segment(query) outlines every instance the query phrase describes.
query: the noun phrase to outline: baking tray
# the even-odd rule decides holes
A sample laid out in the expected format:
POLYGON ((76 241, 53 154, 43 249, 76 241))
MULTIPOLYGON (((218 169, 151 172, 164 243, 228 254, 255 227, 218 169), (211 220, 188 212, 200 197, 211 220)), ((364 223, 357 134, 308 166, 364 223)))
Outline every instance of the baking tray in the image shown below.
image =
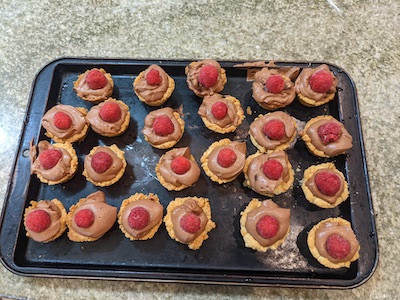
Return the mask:
MULTIPOLYGON (((212 132, 205 128, 197 113, 201 100, 188 89, 184 69, 191 61, 158 60, 63 58, 49 63, 37 75, 33 85, 26 117, 2 212, 0 239, 0 254, 2 262, 13 273, 26 276, 58 277, 169 282, 180 282, 322 288, 351 288, 363 283, 374 273, 378 260, 378 247, 373 210, 363 145, 356 91, 353 81, 345 71, 335 65, 327 64, 338 79, 338 91, 333 102, 316 108, 305 107, 296 100, 283 110, 304 122, 317 115, 330 114, 342 121, 353 138, 354 147, 347 154, 331 159, 321 159, 311 155, 301 139, 287 152, 295 172, 294 186, 287 192, 272 199, 279 205, 291 209, 291 230, 284 244, 275 251, 259 253, 245 247, 239 228, 240 213, 252 198, 267 199, 243 186, 243 174, 231 183, 221 185, 214 183, 202 172, 199 180, 194 186, 179 192, 169 192, 158 183, 155 174, 155 166, 165 150, 154 149, 145 141, 142 132, 144 115, 154 109, 139 101, 132 89, 132 82, 139 73, 153 63, 159 64, 176 82, 176 89, 164 106, 178 108, 182 105, 186 124, 183 138, 175 147, 190 146, 197 163, 209 144, 224 137, 247 141, 248 155, 257 152, 248 137, 249 124, 261 113, 267 113, 252 100, 251 82, 247 76, 252 70, 236 67, 243 61, 220 61, 221 66, 226 70, 228 81, 222 93, 232 95, 240 100, 245 111, 246 118, 235 133, 222 135, 212 132), (217 225, 199 250, 194 251, 170 239, 163 224, 152 240, 133 242, 124 237, 117 224, 99 240, 91 243, 76 243, 69 241, 65 232, 58 240, 46 244, 34 242, 26 237, 23 225, 23 212, 31 200, 60 198, 67 209, 78 200, 97 190, 105 192, 108 203, 119 208, 122 201, 137 192, 158 194, 164 209, 174 197, 197 196, 210 198, 213 220, 217 225), (127 132, 118 138, 105 138, 91 131, 82 143, 73 145, 80 160, 77 175, 65 184, 50 186, 40 183, 36 177, 30 175, 29 142, 47 139, 41 126, 41 118, 48 109, 59 103, 89 108, 91 104, 77 97, 71 86, 79 74, 92 67, 100 67, 112 74, 115 84, 113 97, 122 100, 130 107, 131 122, 127 132), (323 267, 311 256, 306 243, 308 231, 323 218, 340 216, 350 221, 361 246, 359 259, 348 268, 334 270, 323 267), (335 209, 321 209, 311 204, 305 199, 299 183, 307 166, 331 160, 344 173, 349 184, 350 198, 335 209), (97 188, 83 178, 83 159, 93 146, 117 144, 124 151, 128 166, 122 179, 111 187, 97 188)), ((315 67, 322 63, 275 62, 278 67, 315 67)))

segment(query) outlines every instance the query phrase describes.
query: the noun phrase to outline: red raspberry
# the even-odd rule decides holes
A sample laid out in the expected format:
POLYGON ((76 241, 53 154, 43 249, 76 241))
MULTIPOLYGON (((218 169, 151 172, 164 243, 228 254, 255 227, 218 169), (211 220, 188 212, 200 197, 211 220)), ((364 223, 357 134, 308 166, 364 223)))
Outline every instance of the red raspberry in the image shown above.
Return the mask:
POLYGON ((274 237, 277 233, 279 229, 279 222, 275 217, 268 215, 266 215, 261 218, 260 218, 256 224, 256 230, 259 235, 263 238, 266 239, 270 239, 274 237))
POLYGON ((49 214, 45 211, 40 209, 37 209, 33 210, 28 214, 26 218, 25 223, 29 230, 30 230, 37 233, 41 232, 45 230, 50 226, 51 222, 51 220, 49 214))
POLYGON ((82 209, 75 214, 74 219, 75 222, 78 227, 83 228, 87 228, 91 226, 94 222, 94 216, 93 212, 89 209, 82 209))
POLYGON ((95 153, 92 157, 91 162, 91 166, 94 171, 99 174, 103 173, 110 168, 113 162, 111 155, 105 152, 101 151, 95 153))
POLYGON ((132 209, 129 214, 128 219, 128 223, 131 228, 137 230, 141 230, 145 228, 149 223, 150 219, 150 215, 148 211, 143 207, 137 206, 132 209))
POLYGON ((223 102, 219 101, 213 104, 211 110, 212 114, 216 119, 220 120, 224 118, 227 115, 228 109, 227 105, 223 102))
POLYGON ((178 156, 174 158, 171 163, 171 168, 174 173, 181 175, 186 173, 191 167, 190 161, 185 157, 183 156, 178 156))
POLYGON ((342 259, 349 255, 351 248, 349 241, 337 234, 332 234, 327 238, 325 246, 327 251, 330 256, 336 259, 342 259))
POLYGON ((168 116, 164 115, 159 115, 161 116, 157 116, 153 123, 153 129, 155 134, 159 136, 166 136, 174 132, 174 125, 172 121, 168 116))
POLYGON ((317 187, 319 191, 325 195, 330 196, 334 196, 340 189, 341 185, 341 181, 338 175, 333 172, 327 171, 321 171, 316 174, 314 179, 317 187))
POLYGON ((59 129, 65 130, 69 129, 72 125, 72 121, 71 117, 67 114, 63 112, 60 111, 60 112, 55 113, 53 118, 54 122, 54 125, 59 129))
POLYGON ((62 157, 62 152, 56 149, 47 149, 45 150, 39 154, 39 162, 43 169, 48 170, 53 168, 58 162, 62 157))
POLYGON ((265 84, 267 91, 274 94, 280 93, 284 88, 285 87, 285 83, 284 80, 281 75, 272 75, 266 80, 265 84))
POLYGON ((181 228, 185 231, 189 233, 195 233, 199 231, 201 226, 201 221, 198 215, 197 215, 193 213, 187 213, 181 218, 180 223, 181 228))
POLYGON ((285 127, 284 123, 281 120, 273 119, 264 124, 262 128, 263 133, 271 140, 281 140, 285 135, 285 127))
POLYGON ((312 90, 318 93, 325 93, 329 91, 331 87, 333 82, 333 78, 330 72, 328 72, 324 70, 320 70, 311 75, 309 79, 309 83, 312 90))
POLYGON ((99 112, 101 119, 107 122, 115 122, 121 119, 122 113, 120 106, 115 102, 105 102, 101 108, 99 112))
POLYGON ((200 70, 198 79, 200 84, 206 88, 209 88, 213 86, 217 83, 219 74, 218 71, 215 66, 211 65, 204 65, 200 70))
POLYGON ((228 147, 227 147, 220 150, 217 156, 217 160, 218 164, 222 167, 227 168, 233 165, 235 162, 237 158, 237 156, 234 150, 228 147))
POLYGON ((85 80, 90 89, 94 90, 101 89, 105 87, 107 83, 107 79, 103 73, 100 70, 96 69, 91 69, 87 75, 85 80))
POLYGON ((325 145, 331 142, 333 142, 337 141, 340 137, 342 132, 341 131, 340 125, 335 122, 327 122, 319 127, 317 131, 322 143, 325 145))
POLYGON ((161 83, 161 78, 159 70, 155 69, 151 69, 146 75, 146 80, 149 85, 157 85, 161 83))
POLYGON ((281 176, 283 171, 283 167, 281 163, 278 161, 274 159, 269 159, 271 160, 267 160, 263 165, 263 173, 269 178, 273 180, 278 180, 281 176))

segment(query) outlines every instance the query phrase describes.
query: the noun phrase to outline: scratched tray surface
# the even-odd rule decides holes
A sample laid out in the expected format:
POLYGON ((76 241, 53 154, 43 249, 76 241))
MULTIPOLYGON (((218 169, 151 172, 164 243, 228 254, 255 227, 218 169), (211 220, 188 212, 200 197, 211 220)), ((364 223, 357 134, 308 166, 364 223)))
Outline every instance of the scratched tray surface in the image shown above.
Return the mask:
MULTIPOLYGON (((141 132, 145 115, 155 109, 139 101, 132 89, 132 83, 135 77, 152 63, 160 64, 175 81, 176 87, 171 97, 164 105, 176 108, 183 106, 185 132, 182 139, 175 147, 189 146, 198 164, 202 154, 212 142, 226 137, 247 142, 248 155, 257 152, 248 137, 249 125, 259 113, 268 113, 258 106, 252 98, 251 81, 246 80, 247 70, 234 67, 238 62, 220 62, 227 72, 228 81, 222 93, 232 95, 240 100, 246 113, 246 118, 236 132, 224 135, 213 133, 206 129, 197 113, 201 100, 188 89, 184 70, 189 61, 150 61, 83 59, 67 58, 51 62, 39 72, 33 85, 29 108, 3 209, 0 246, 2 261, 6 267, 17 274, 31 276, 52 276, 190 282, 229 283, 280 286, 335 287, 343 288, 353 287, 363 283, 370 277, 376 266, 378 254, 375 226, 362 142, 355 87, 350 77, 338 67, 329 65, 339 81, 336 98, 328 104, 317 108, 306 108, 296 100, 284 110, 299 120, 304 122, 317 115, 330 114, 342 121, 354 139, 354 147, 346 154, 333 159, 319 159, 310 154, 301 139, 287 152, 295 173, 294 186, 287 192, 272 199, 279 205, 291 209, 291 230, 284 244, 275 251, 260 253, 244 247, 239 225, 240 213, 253 197, 264 200, 266 198, 242 186, 243 174, 231 183, 221 185, 214 183, 202 172, 199 180, 194 186, 179 192, 169 192, 158 183, 155 173, 155 167, 160 157, 166 151, 152 148, 145 140, 141 132), (158 194, 164 209, 174 197, 197 196, 209 198, 212 211, 212 219, 217 225, 199 250, 193 251, 170 239, 163 224, 152 240, 131 242, 120 231, 117 224, 99 240, 91 243, 76 243, 69 241, 65 233, 55 241, 46 244, 34 242, 26 237, 23 225, 23 213, 30 200, 59 198, 67 209, 81 198, 101 189, 106 195, 107 202, 119 209, 122 201, 137 192, 158 194), (79 160, 78 172, 74 178, 64 184, 52 186, 41 184, 36 177, 29 175, 30 162, 27 150, 31 139, 38 140, 47 139, 41 126, 41 117, 52 106, 61 103, 89 109, 92 105, 76 96, 71 86, 79 74, 92 67, 102 67, 112 75, 115 85, 113 97, 122 100, 130 107, 131 121, 127 132, 120 137, 110 138, 103 137, 91 131, 82 143, 74 144, 79 160), (311 256, 306 243, 308 231, 321 219, 340 216, 350 221, 361 245, 360 258, 347 269, 332 270, 322 266, 311 256), (309 203, 304 197, 299 183, 305 169, 311 165, 331 160, 344 173, 349 183, 350 198, 335 209, 321 209, 309 203), (94 146, 115 144, 124 151, 128 166, 122 179, 110 187, 98 188, 86 181, 82 174, 84 157, 94 146)), ((319 63, 282 63, 277 66, 316 67, 319 63)))

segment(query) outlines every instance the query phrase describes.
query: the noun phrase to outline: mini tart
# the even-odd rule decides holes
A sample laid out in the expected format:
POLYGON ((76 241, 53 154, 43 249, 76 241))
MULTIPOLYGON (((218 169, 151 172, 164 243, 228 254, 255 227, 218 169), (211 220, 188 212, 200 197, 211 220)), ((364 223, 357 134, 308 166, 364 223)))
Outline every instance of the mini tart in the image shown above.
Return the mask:
POLYGON ((120 230, 124 233, 125 237, 132 241, 139 240, 147 240, 152 238, 158 230, 162 222, 163 216, 163 207, 160 203, 158 196, 152 193, 147 195, 140 193, 136 193, 123 201, 121 205, 120 209, 118 213, 118 221, 120 230), (149 223, 143 228, 137 229, 130 227, 128 220, 131 210, 136 207, 142 207, 146 209, 149 213, 149 223))
POLYGON ((205 96, 200 107, 199 108, 198 113, 203 121, 206 127, 211 130, 215 132, 223 134, 228 133, 235 131, 238 126, 242 123, 245 117, 240 101, 234 97, 229 95, 224 96, 220 94, 216 93, 211 96, 205 96), (224 103, 227 107, 227 113, 224 118, 219 119, 214 116, 212 112, 212 108, 214 104, 219 102, 224 103))
POLYGON ((266 252, 268 250, 276 250, 285 240, 290 230, 290 209, 281 208, 271 200, 260 201, 254 197, 242 213, 241 211, 240 226, 240 231, 245 242, 245 246, 254 250, 262 252, 266 252), (279 228, 275 236, 268 239, 261 236, 257 231, 256 226, 258 221, 262 218, 267 215, 275 218, 279 223, 279 228))
POLYGON ((104 69, 100 68, 101 69, 93 68, 98 70, 103 73, 107 80, 107 84, 103 88, 99 89, 91 89, 86 82, 86 78, 88 74, 91 70, 88 70, 78 76, 78 79, 74 83, 73 89, 76 91, 78 97, 82 98, 82 99, 93 103, 97 103, 103 101, 107 99, 112 95, 114 84, 111 74, 107 73, 104 69))
POLYGON ((46 130, 45 135, 52 139, 58 143, 70 143, 79 142, 83 140, 86 136, 89 128, 89 125, 85 117, 87 114, 87 109, 80 107, 75 107, 68 105, 59 104, 53 107, 45 113, 41 121, 42 125, 46 130), (66 129, 58 128, 55 124, 55 120, 54 118, 57 113, 64 113, 71 119, 72 123, 70 127, 66 129))
POLYGON ((227 81, 226 72, 220 65, 216 60, 210 59, 205 60, 195 61, 190 63, 185 69, 185 73, 187 76, 187 82, 189 89, 193 91, 196 95, 200 97, 204 97, 207 95, 211 95, 218 92, 222 91, 227 81), (218 73, 218 79, 215 85, 211 87, 206 87, 201 85, 199 81, 199 74, 202 67, 207 65, 213 65, 217 69, 218 73))
POLYGON ((30 201, 30 206, 25 209, 24 216, 24 223, 26 231, 26 236, 36 241, 45 243, 53 241, 59 237, 63 234, 67 227, 66 225, 67 213, 62 202, 57 199, 50 200, 30 201), (43 210, 49 214, 51 222, 48 228, 40 232, 35 232, 29 229, 26 224, 26 220, 28 215, 35 210, 43 210))
POLYGON ((175 148, 169 151, 160 157, 159 163, 156 166, 156 174, 162 186, 164 186, 167 190, 172 191, 179 191, 189 187, 196 183, 198 181, 200 174, 200 169, 195 160, 188 147, 184 147, 182 148, 175 148), (182 174, 178 174, 173 171, 171 167, 172 162, 177 156, 182 156, 189 160, 190 164, 190 169, 182 174))
POLYGON ((264 153, 268 153, 274 151, 278 151, 285 150, 291 147, 295 142, 297 135, 297 126, 296 122, 293 117, 286 113, 281 111, 277 111, 263 115, 259 115, 250 125, 249 136, 250 134, 250 139, 253 144, 260 152, 264 153), (268 137, 263 131, 263 126, 268 122, 273 120, 277 120, 282 121, 285 126, 285 135, 280 139, 275 140, 268 137))
POLYGON ((298 96, 299 101, 304 105, 310 107, 316 107, 325 104, 334 99, 335 95, 337 89, 338 81, 327 65, 323 64, 316 68, 306 68, 301 71, 295 82, 295 90, 298 96), (309 82, 311 76, 320 70, 324 70, 330 73, 333 78, 333 82, 329 91, 325 93, 319 93, 311 89, 309 82))
POLYGON ((150 106, 159 106, 165 103, 169 98, 173 92, 175 88, 175 81, 159 66, 154 64, 149 66, 146 70, 142 71, 135 79, 133 83, 133 89, 139 100, 145 103, 150 106), (161 81, 159 84, 153 85, 149 84, 146 80, 146 77, 150 70, 155 69, 159 71, 161 81))
POLYGON ((305 170, 304 175, 301 186, 306 198, 309 202, 318 206, 322 208, 333 208, 337 206, 346 200, 349 196, 348 185, 342 172, 336 169, 335 165, 332 163, 325 163, 317 165, 311 166, 305 170), (332 196, 326 195, 319 190, 316 184, 314 179, 316 174, 321 171, 325 171, 332 172, 338 176, 341 182, 340 188, 336 194, 332 196))
POLYGON ((123 101, 112 98, 108 98, 107 100, 91 108, 86 116, 88 123, 90 123, 92 130, 101 135, 107 137, 113 137, 118 136, 124 133, 127 129, 129 125, 130 121, 130 115, 129 108, 123 101), (110 102, 117 103, 121 110, 121 118, 114 122, 109 122, 102 119, 100 115, 100 112, 103 106, 107 103, 112 103, 110 102))
POLYGON ((254 78, 252 86, 253 97, 256 102, 263 108, 267 110, 274 110, 285 107, 292 103, 296 95, 293 83, 290 78, 282 74, 278 69, 265 67, 259 71, 255 73, 254 78), (271 75, 281 75, 284 82, 284 87, 282 91, 278 93, 273 93, 269 91, 266 87, 266 82, 271 75))
POLYGON ((84 169, 83 174, 86 178, 89 181, 95 185, 102 187, 109 186, 117 182, 123 175, 125 171, 127 163, 124 157, 124 151, 121 150, 114 144, 110 146, 98 146, 93 148, 90 152, 85 158, 84 163, 84 169), (91 165, 92 156, 98 152, 105 152, 112 156, 113 161, 111 166, 104 172, 100 174, 94 171, 91 165))
POLYGON ((204 241, 209 237, 207 233, 217 226, 215 224, 211 219, 211 210, 208 198, 190 197, 186 197, 184 198, 176 198, 170 202, 167 208, 167 213, 164 220, 167 231, 171 238, 178 242, 188 245, 189 249, 194 250, 199 249, 204 241), (190 212, 194 213, 202 218, 202 230, 193 234, 184 231, 180 226, 180 220, 185 214, 190 212), (185 238, 185 241, 181 238, 185 238))
POLYGON ((215 142, 209 146, 209 147, 203 154, 201 158, 201 164, 204 171, 209 178, 213 181, 221 184, 233 181, 236 178, 242 173, 245 163, 247 147, 245 142, 233 141, 227 138, 215 142), (218 155, 220 151, 225 148, 229 148, 233 150, 236 155, 236 159, 233 164, 227 167, 221 166, 218 162, 218 155))
POLYGON ((151 144, 154 148, 163 149, 168 149, 174 146, 182 137, 184 132, 184 128, 185 122, 181 117, 182 113, 182 108, 176 111, 169 107, 163 108, 151 111, 144 119, 144 127, 142 131, 144 135, 145 140, 151 144), (163 136, 156 135, 153 128, 153 124, 157 117, 162 115, 167 116, 172 122, 174 126, 174 131, 170 134, 163 136))
POLYGON ((349 222, 342 218, 339 217, 335 218, 329 218, 321 221, 312 228, 308 234, 307 243, 311 253, 316 260, 326 267, 333 269, 345 267, 349 268, 351 263, 359 258, 359 252, 360 246, 349 222), (350 253, 343 259, 336 259, 329 255, 326 249, 326 239, 332 234, 337 234, 347 240, 351 244, 350 253))
POLYGON ((47 141, 40 141, 37 146, 39 154, 37 156, 37 150, 33 143, 32 139, 30 146, 31 174, 35 174, 41 182, 50 185, 54 185, 58 184, 63 183, 71 179, 75 174, 78 168, 78 158, 74 149, 70 143, 59 143, 51 144, 47 141), (62 154, 61 158, 53 168, 49 169, 45 169, 41 166, 39 158, 40 153, 48 149, 52 149, 56 149, 61 150, 62 154))
POLYGON ((277 151, 267 154, 265 154, 258 152, 247 157, 243 171, 245 178, 243 185, 262 195, 270 197, 286 192, 293 184, 294 180, 294 172, 288 158, 287 154, 283 151, 277 151), (263 169, 263 164, 270 159, 277 160, 282 165, 283 169, 281 176, 277 180, 271 179, 264 174, 263 169))
POLYGON ((98 191, 89 195, 85 198, 81 198, 77 204, 71 206, 67 215, 68 237, 72 242, 90 242, 95 241, 102 237, 105 233, 109 231, 116 221, 117 215, 117 208, 106 203, 105 195, 102 191, 98 191), (94 222, 87 227, 82 227, 78 226, 75 220, 76 214, 82 210, 88 210, 92 211, 94 222))
POLYGON ((311 153, 317 156, 326 158, 333 157, 338 155, 343 154, 352 147, 352 136, 348 132, 342 123, 337 120, 333 117, 329 115, 325 116, 318 116, 309 120, 306 124, 304 128, 300 133, 302 139, 311 153), (318 134, 318 128, 328 122, 333 122, 338 124, 341 131, 341 135, 337 141, 330 142, 324 146, 318 134))

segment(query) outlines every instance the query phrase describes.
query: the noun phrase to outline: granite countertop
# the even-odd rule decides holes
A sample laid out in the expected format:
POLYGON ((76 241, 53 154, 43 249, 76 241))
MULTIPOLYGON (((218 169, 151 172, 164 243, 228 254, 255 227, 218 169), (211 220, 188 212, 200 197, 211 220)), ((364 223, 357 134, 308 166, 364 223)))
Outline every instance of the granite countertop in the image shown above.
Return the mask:
POLYGON ((400 222, 397 216, 400 212, 400 200, 398 189, 400 178, 400 152, 396 142, 400 140, 400 131, 392 127, 400 121, 397 98, 400 91, 399 71, 400 67, 400 15, 400 1, 327 0, 269 1, 248 0, 238 1, 199 0, 194 2, 185 0, 146 1, 142 0, 40 1, 19 1, 3 0, 0 4, 0 159, 0 207, 5 197, 13 157, 15 153, 27 106, 32 82, 39 69, 48 62, 60 57, 88 57, 178 59, 257 60, 326 61, 340 66, 351 75, 357 87, 361 119, 379 240, 380 252, 379 264, 373 276, 362 286, 349 290, 321 290, 201 285, 189 284, 38 278, 20 277, 0 266, 0 298, 4 296, 33 299, 100 299, 104 298, 123 299, 188 299, 348 299, 352 298, 373 299, 395 299, 400 293, 400 263, 399 254, 400 222))

